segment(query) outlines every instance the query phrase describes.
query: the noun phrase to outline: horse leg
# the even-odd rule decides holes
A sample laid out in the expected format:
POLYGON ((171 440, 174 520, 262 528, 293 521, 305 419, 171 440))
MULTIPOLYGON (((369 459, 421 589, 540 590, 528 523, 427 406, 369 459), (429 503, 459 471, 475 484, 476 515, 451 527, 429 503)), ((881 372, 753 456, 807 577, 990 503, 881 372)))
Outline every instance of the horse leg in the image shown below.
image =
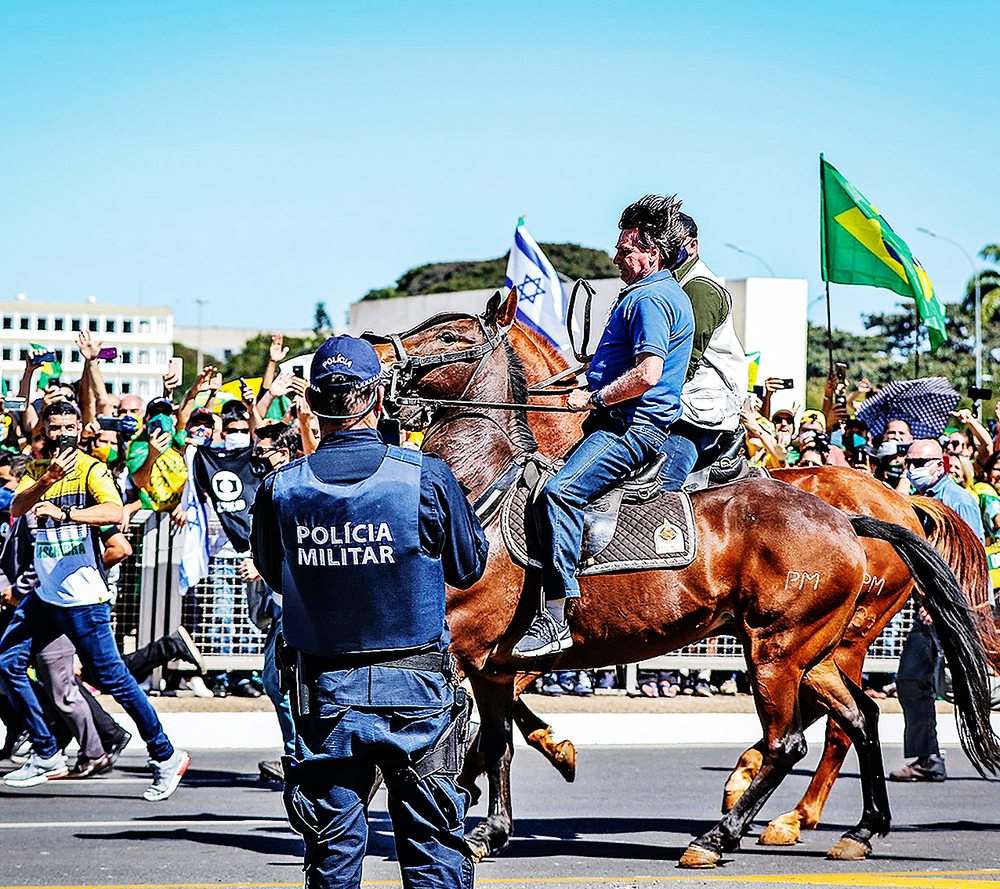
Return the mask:
POLYGON ((759 771, 763 762, 764 752, 764 741, 761 740, 742 754, 736 766, 727 780, 724 789, 722 808, 722 814, 728 813, 746 791, 759 771))
POLYGON ((794 809, 772 820, 761 834, 759 842, 764 845, 791 845, 798 841, 802 830, 811 830, 817 826, 826 801, 851 746, 851 739, 832 716, 832 706, 823 700, 825 686, 823 679, 828 670, 836 670, 837 665, 856 682, 860 681, 867 645, 845 646, 843 642, 837 652, 836 667, 833 663, 810 670, 803 679, 802 698, 822 708, 828 717, 823 751, 820 762, 804 795, 794 809))
POLYGON ((529 745, 539 751, 559 772, 569 784, 575 780, 576 760, 576 749, 572 742, 567 739, 557 743, 553 740, 552 728, 535 714, 519 697, 514 703, 513 716, 515 723, 529 745))
POLYGON ((765 733, 761 767, 745 792, 716 826, 690 844, 678 864, 683 867, 715 867, 724 852, 737 849, 741 839, 757 812, 795 764, 806 754, 806 744, 798 715, 798 689, 802 675, 792 664, 777 660, 758 667, 754 691, 757 707, 765 733))
POLYGON ((477 730, 469 745, 459 774, 456 779, 456 784, 467 792, 470 797, 469 808, 477 805, 481 797, 481 791, 477 783, 479 778, 486 770, 485 760, 479 748, 480 730, 477 730))
POLYGON ((478 824, 465 838, 475 862, 506 847, 511 834, 512 814, 510 787, 510 767, 514 751, 512 738, 513 674, 487 676, 480 673, 472 673, 470 678, 481 718, 477 749, 485 765, 489 788, 489 807, 486 819, 478 824))
POLYGON ((877 728, 880 711, 876 702, 869 698, 857 684, 839 672, 829 684, 831 692, 830 698, 836 703, 831 713, 857 748, 860 770, 863 801, 863 814, 858 824, 846 833, 828 854, 828 858, 846 860, 863 860, 871 851, 871 838, 876 835, 884 836, 888 833, 891 819, 881 751, 877 728))

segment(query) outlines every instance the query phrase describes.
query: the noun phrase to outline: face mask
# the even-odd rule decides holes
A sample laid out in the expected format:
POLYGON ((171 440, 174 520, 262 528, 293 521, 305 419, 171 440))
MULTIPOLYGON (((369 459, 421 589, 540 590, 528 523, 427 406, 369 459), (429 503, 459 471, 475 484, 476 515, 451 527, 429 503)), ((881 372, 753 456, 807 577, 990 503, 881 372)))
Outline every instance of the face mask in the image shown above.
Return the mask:
POLYGON ((253 455, 248 458, 248 467, 253 476, 257 478, 263 478, 271 472, 273 468, 270 461, 266 458, 253 455))
POLYGON ((204 431, 199 431, 195 433, 189 434, 187 442, 195 446, 203 446, 207 444, 211 441, 211 435, 204 431))
POLYGON ((907 476, 913 487, 919 491, 925 490, 926 488, 930 487, 934 480, 931 470, 926 467, 915 467, 907 470, 907 476))
POLYGON ((42 448, 42 455, 50 458, 55 456, 58 452, 68 449, 76 449, 78 445, 78 437, 74 435, 62 435, 57 439, 46 437, 45 443, 42 448))
POLYGON ((688 252, 685 247, 681 247, 680 251, 677 259, 671 270, 674 271, 678 269, 689 257, 688 252))
POLYGON ((118 458, 118 449, 110 446, 100 446, 93 449, 93 456, 105 463, 114 463, 118 458))
POLYGON ((235 432, 227 433, 224 438, 226 450, 235 450, 249 447, 251 442, 251 437, 249 432, 235 432))

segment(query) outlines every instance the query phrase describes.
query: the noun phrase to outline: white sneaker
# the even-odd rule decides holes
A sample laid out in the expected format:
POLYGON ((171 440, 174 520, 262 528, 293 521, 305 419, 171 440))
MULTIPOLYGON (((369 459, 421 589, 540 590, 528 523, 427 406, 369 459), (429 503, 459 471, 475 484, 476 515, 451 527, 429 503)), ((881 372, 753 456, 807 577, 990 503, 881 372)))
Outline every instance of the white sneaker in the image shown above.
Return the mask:
POLYGON ((64 755, 59 751, 50 758, 42 759, 35 752, 31 751, 25 764, 20 768, 6 775, 3 780, 6 785, 16 787, 29 787, 44 783, 49 780, 65 777, 69 772, 64 755))
POLYGON ((190 677, 186 680, 188 689, 194 693, 197 697, 204 698, 215 698, 214 694, 205 684, 203 678, 199 675, 195 675, 190 677))
POLYGON ((177 788, 184 774, 192 761, 190 754, 183 750, 175 749, 174 753, 168 760, 162 761, 149 760, 148 762, 153 772, 153 783, 144 791, 143 796, 147 801, 162 801, 171 796, 177 788))

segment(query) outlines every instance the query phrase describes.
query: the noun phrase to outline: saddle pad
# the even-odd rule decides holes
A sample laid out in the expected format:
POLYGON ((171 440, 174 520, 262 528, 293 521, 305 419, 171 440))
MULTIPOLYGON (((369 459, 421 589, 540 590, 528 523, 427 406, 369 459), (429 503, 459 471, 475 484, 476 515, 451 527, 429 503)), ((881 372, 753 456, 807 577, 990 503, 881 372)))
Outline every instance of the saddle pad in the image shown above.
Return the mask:
MULTIPOLYGON (((578 567, 577 576, 589 576, 631 571, 677 569, 691 564, 697 553, 697 539, 690 496, 682 492, 665 492, 655 499, 644 503, 621 503, 613 536, 608 544, 578 567)), ((501 512, 501 528, 505 543, 514 561, 522 567, 541 569, 540 553, 534 531, 534 522, 527 514, 530 490, 519 483, 506 497, 501 512)))

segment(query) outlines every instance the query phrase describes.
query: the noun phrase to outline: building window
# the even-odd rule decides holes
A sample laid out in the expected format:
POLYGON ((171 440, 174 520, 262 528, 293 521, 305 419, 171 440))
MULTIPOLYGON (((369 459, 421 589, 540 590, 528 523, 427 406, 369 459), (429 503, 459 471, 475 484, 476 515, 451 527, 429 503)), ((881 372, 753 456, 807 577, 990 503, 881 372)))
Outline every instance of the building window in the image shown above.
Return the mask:
POLYGON ((81 357, 79 351, 75 349, 71 351, 71 363, 79 363, 81 357))
POLYGON ((56 362, 61 364, 63 359, 63 350, 57 348, 55 351, 56 362))
POLYGON ((65 322, 63 318, 54 318, 54 331, 63 331, 65 322))
POLYGON ((138 384, 138 394, 141 396, 145 396, 149 394, 149 380, 140 380, 138 384))
POLYGON ((7 330, 13 329, 13 316, 4 316, 2 320, 2 329, 7 330))
POLYGON ((124 364, 132 364, 132 353, 130 350, 126 350, 121 353, 121 362, 124 364))
POLYGON ((36 320, 36 329, 42 331, 47 330, 47 319, 39 316, 36 320))
POLYGON ((4 347, 2 350, 2 360, 7 361, 11 360, 12 356, 12 349, 8 347, 4 347))
POLYGON ((132 332, 132 320, 124 320, 122 323, 122 332, 127 334, 132 332))
POLYGON ((19 320, 19 328, 22 330, 28 330, 30 323, 30 319, 26 317, 21 317, 19 320))
POLYGON ((99 328, 98 321, 97 319, 88 319, 88 330, 91 332, 97 332, 99 328))
POLYGON ((224 349, 224 359, 227 363, 231 361, 233 354, 233 349, 224 349))
POLYGON ((122 382, 121 385, 121 394, 125 395, 129 394, 131 390, 131 386, 130 382, 122 382))
POLYGON ((21 348, 19 354, 19 360, 25 361, 28 357, 28 350, 21 348))
POLYGON ((111 319, 107 319, 105 323, 105 332, 110 333, 114 333, 116 328, 115 320, 111 319))
POLYGON ((80 332, 82 328, 80 318, 72 318, 71 321, 71 331, 76 332, 80 332))
POLYGON ((156 318, 156 332, 159 334, 166 334, 167 330, 167 322, 165 318, 156 318))
MULTIPOLYGON (((139 350, 137 358, 138 364, 143 365, 149 364, 149 350, 139 350)), ((141 383, 140 388, 141 390, 141 383)))
POLYGON ((156 356, 156 365, 162 365, 167 364, 166 351, 162 349, 158 349, 155 354, 156 356))
POLYGON ((139 321, 139 333, 150 333, 150 322, 147 318, 139 321))

